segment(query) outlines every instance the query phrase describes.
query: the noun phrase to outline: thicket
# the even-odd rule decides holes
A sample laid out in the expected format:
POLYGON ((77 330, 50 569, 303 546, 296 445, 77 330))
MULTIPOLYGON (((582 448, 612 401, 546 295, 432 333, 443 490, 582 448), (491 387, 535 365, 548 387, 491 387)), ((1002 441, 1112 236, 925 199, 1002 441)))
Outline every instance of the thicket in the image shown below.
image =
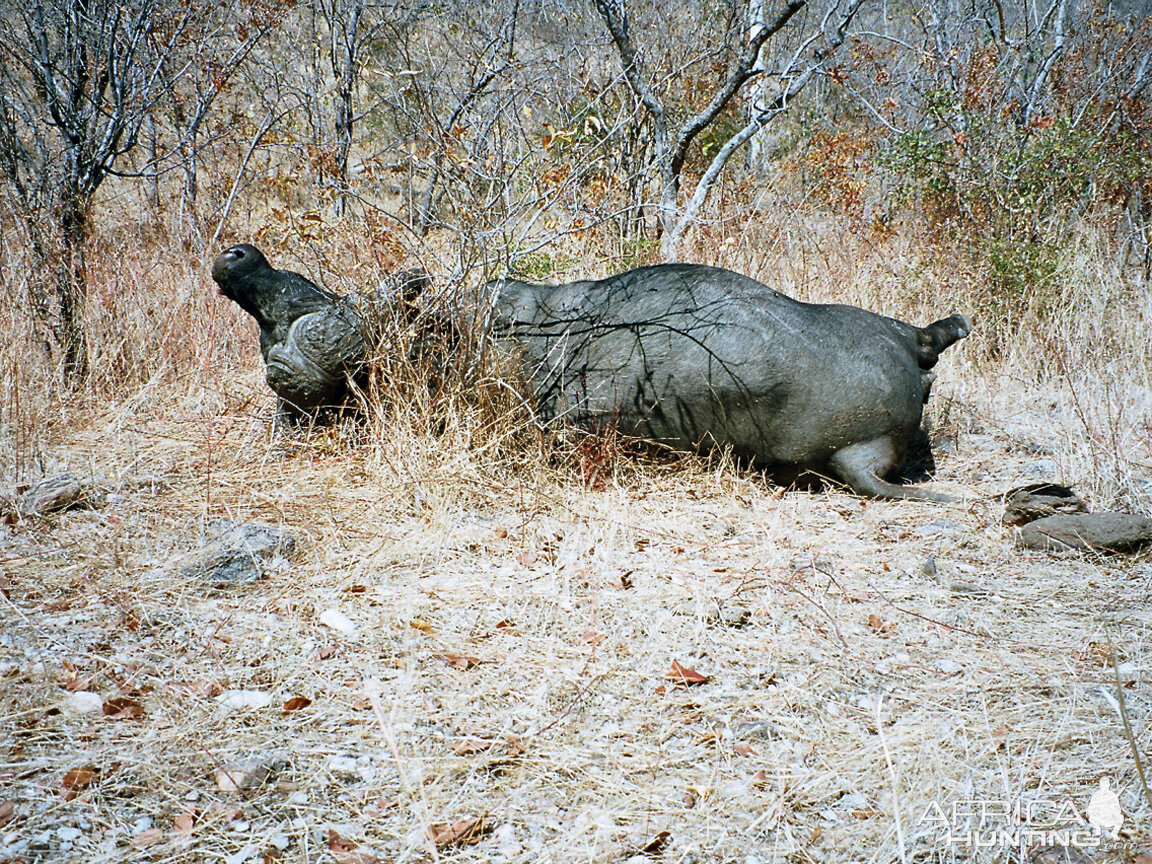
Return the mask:
POLYGON ((117 378, 144 377, 153 345, 180 343, 173 317, 204 315, 201 299, 182 298, 166 317, 123 288, 123 260, 135 243, 192 273, 228 239, 253 240, 339 290, 362 287, 403 264, 420 263, 437 275, 444 297, 502 271, 537 279, 591 274, 677 256, 725 264, 716 251, 751 233, 759 261, 791 254, 789 233, 770 219, 752 219, 760 201, 771 200, 809 223, 880 248, 895 235, 912 237, 935 277, 962 281, 986 323, 1009 337, 1013 320, 1056 303, 1069 245, 1088 232, 1105 238, 1119 265, 1146 287, 1152 267, 1152 123, 1147 86, 1152 77, 1152 24, 1139 3, 1073 0, 927 0, 881 4, 865 0, 590 3, 582 0, 476 0, 462 3, 269 0, 208 6, 153 0, 0 2, 0 156, 8 331, 58 380, 115 390, 117 378))

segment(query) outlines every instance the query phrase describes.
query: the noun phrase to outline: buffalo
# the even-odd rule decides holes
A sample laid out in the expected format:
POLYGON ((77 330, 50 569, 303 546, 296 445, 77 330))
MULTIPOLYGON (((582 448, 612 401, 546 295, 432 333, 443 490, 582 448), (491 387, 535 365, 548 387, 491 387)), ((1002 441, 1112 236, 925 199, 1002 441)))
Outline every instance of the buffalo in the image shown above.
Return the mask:
POLYGON ((939 354, 973 329, 969 318, 957 314, 921 328, 852 306, 803 303, 733 271, 694 264, 666 264, 639 268, 603 279, 548 286, 505 278, 490 283, 495 334, 522 354, 541 418, 595 428, 613 426, 624 433, 685 450, 729 449, 737 458, 789 483, 815 476, 831 477, 861 496, 952 501, 946 494, 893 483, 918 435, 939 354))
POLYGON ((346 406, 350 395, 349 381, 362 386, 367 380, 367 353, 372 340, 371 326, 379 326, 393 306, 409 307, 416 296, 430 284, 428 277, 419 271, 405 271, 395 276, 389 289, 367 299, 356 296, 342 298, 323 289, 296 272, 274 269, 256 247, 241 243, 218 254, 210 271, 222 294, 232 300, 257 321, 259 328, 259 347, 266 366, 266 381, 277 396, 277 420, 295 422, 306 419, 323 419, 335 416, 346 406))

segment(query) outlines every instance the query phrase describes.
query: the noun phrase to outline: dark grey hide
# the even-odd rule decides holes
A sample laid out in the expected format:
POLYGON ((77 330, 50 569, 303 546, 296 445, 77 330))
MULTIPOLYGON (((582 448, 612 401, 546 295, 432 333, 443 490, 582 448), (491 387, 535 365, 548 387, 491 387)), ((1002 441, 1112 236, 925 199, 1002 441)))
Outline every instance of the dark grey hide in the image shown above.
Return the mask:
POLYGON ((343 298, 322 289, 298 273, 272 268, 262 253, 252 245, 240 244, 223 251, 213 262, 212 275, 222 294, 238 303, 260 326, 260 351, 265 362, 267 382, 278 398, 278 418, 292 420, 330 416, 344 405, 349 396, 349 380, 364 384, 368 340, 367 323, 378 324, 397 307, 402 309, 430 283, 425 275, 411 270, 396 276, 398 290, 366 301, 354 296, 343 298))
POLYGON ((231 247, 216 257, 211 272, 223 295, 231 299, 255 319, 260 329, 260 351, 266 365, 266 381, 278 397, 278 416, 299 417, 342 406, 348 394, 347 376, 356 374, 365 354, 364 328, 357 310, 296 272, 273 269, 259 250, 247 243, 231 247))
POLYGON ((523 350, 541 417, 596 428, 614 424, 625 433, 688 450, 730 447, 736 457, 767 470, 783 482, 792 482, 809 473, 836 478, 862 496, 953 500, 937 493, 886 481, 903 466, 909 444, 919 429, 939 353, 970 332, 971 322, 960 314, 921 328, 850 306, 803 304, 736 272, 698 265, 670 264, 637 269, 604 279, 548 287, 507 279, 492 282, 495 330, 523 350))

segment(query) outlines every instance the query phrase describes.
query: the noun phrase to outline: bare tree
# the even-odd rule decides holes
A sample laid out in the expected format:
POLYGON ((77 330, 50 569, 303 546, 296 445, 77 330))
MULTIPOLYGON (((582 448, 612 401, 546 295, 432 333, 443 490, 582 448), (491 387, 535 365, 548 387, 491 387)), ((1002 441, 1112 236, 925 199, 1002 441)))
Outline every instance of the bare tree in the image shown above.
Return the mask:
MULTIPOLYGON (((62 347, 64 380, 75 383, 86 377, 88 361, 84 317, 87 292, 85 241, 95 192, 110 175, 160 171, 156 162, 143 169, 125 167, 128 155, 141 143, 141 135, 175 82, 198 72, 196 49, 212 31, 196 4, 147 0, 0 0, 0 116, 0 168, 13 209, 27 231, 34 268, 29 283, 33 308, 53 344, 62 347)), ((187 143, 179 141, 155 158, 160 162, 187 143)))
POLYGON ((653 123, 660 187, 659 220, 662 231, 662 254, 666 261, 675 257, 686 230, 695 221, 710 192, 732 155, 773 119, 783 113, 814 76, 825 70, 836 50, 845 41, 847 29, 864 0, 831 0, 817 28, 807 28, 797 46, 772 73, 777 83, 773 96, 756 102, 750 119, 740 128, 727 136, 710 160, 683 208, 680 201, 683 169, 691 147, 701 134, 712 126, 751 79, 771 73, 758 61, 767 41, 790 26, 795 16, 807 5, 807 0, 788 0, 772 17, 752 22, 752 27, 745 28, 742 22, 750 19, 747 11, 730 31, 732 39, 744 38, 742 44, 733 45, 732 56, 718 86, 713 90, 704 108, 675 123, 672 109, 658 93, 644 64, 639 47, 634 42, 624 0, 595 0, 595 4, 611 35, 629 88, 638 96, 653 123))

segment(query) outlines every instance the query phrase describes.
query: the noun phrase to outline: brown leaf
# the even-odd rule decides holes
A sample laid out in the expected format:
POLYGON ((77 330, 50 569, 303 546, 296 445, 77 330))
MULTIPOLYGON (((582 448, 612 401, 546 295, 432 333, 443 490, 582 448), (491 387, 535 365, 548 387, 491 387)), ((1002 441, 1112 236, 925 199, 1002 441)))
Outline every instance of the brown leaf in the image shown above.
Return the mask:
POLYGON ((130 841, 130 845, 137 848, 143 848, 154 845, 164 840, 164 834, 162 830, 158 828, 150 828, 134 836, 130 841))
POLYGON ((710 680, 710 676, 702 674, 693 669, 686 667, 674 660, 669 671, 664 674, 664 678, 672 681, 674 685, 688 687, 703 684, 710 680))
POLYGON ((494 532, 497 538, 504 539, 508 537, 508 531, 505 529, 498 529, 494 532))
POLYGON ((765 788, 768 784, 770 779, 767 773, 763 770, 759 770, 751 777, 751 785, 756 788, 765 788))
POLYGON ((486 751, 490 749, 499 742, 495 739, 475 736, 471 736, 463 739, 452 748, 455 755, 472 755, 486 751))
POLYGON ((455 845, 475 845, 481 837, 492 830, 492 825, 486 817, 479 817, 450 823, 435 823, 430 826, 430 834, 432 839, 437 847, 443 847, 455 845))
POLYGON ((508 619, 503 619, 495 625, 495 629, 511 629, 515 628, 515 624, 512 620, 508 619))
POLYGON ((2 827, 8 823, 14 814, 14 803, 11 801, 0 801, 0 827, 2 827))
POLYGON ((353 851, 347 852, 339 852, 333 853, 333 859, 336 864, 386 864, 385 860, 369 852, 353 851))
POLYGON ((516 555, 516 562, 524 566, 529 566, 533 564, 539 559, 537 553, 525 551, 516 555))
POLYGON ((99 779, 100 769, 92 766, 84 766, 69 770, 61 780, 61 790, 65 800, 71 800, 99 779))
POLYGON ((599 633, 592 631, 588 631, 581 635, 579 642, 596 646, 602 643, 606 638, 604 634, 599 633))
POLYGON ((301 696, 295 696, 290 698, 284 703, 283 710, 285 714, 305 708, 311 705, 312 701, 309 697, 301 696))
POLYGON ((734 746, 734 750, 740 755, 747 756, 755 756, 759 754, 752 746, 745 743, 739 743, 734 746))
POLYGON ((661 854, 671 837, 671 832, 666 830, 660 832, 647 843, 638 850, 640 854, 651 856, 657 856, 661 854))
POLYGON ((367 590, 367 586, 360 584, 353 584, 344 589, 346 593, 357 594, 364 594, 367 590))
POLYGON ((475 657, 447 652, 436 655, 454 668, 461 670, 467 670, 482 663, 483 661, 475 657))
POLYGON ((325 660, 330 658, 336 654, 338 649, 336 645, 327 645, 318 649, 316 653, 317 660, 325 660))
POLYGON ((218 682, 204 679, 172 685, 171 689, 179 695, 197 698, 211 698, 223 693, 225 688, 218 682))
POLYGON ((87 690, 94 677, 92 674, 87 676, 75 676, 68 679, 65 684, 66 689, 72 692, 87 690))
POLYGON ((895 632, 896 626, 894 622, 884 622, 879 615, 873 613, 868 616, 868 622, 869 626, 875 634, 882 637, 886 637, 891 635, 895 632))
POLYGON ((103 714, 113 720, 130 720, 137 721, 142 720, 144 713, 143 706, 135 700, 125 697, 114 697, 105 701, 103 705, 103 714))
POLYGON ((174 833, 178 836, 185 837, 190 835, 195 827, 197 811, 190 809, 174 817, 173 824, 174 833))
POLYGON ((421 619, 414 619, 410 622, 410 626, 426 634, 431 634, 435 631, 433 625, 421 619))
POLYGON ((345 852, 349 852, 355 849, 358 845, 356 842, 343 837, 333 829, 329 829, 328 833, 327 846, 328 850, 335 853, 345 852))

